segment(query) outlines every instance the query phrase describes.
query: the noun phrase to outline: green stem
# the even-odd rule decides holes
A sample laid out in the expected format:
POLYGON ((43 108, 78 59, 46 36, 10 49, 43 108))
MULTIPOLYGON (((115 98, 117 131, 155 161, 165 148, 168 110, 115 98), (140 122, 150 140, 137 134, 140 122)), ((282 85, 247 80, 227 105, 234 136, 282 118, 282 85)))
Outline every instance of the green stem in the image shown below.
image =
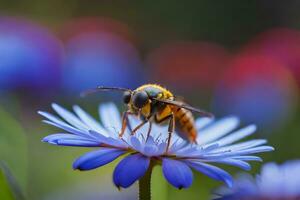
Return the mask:
POLYGON ((151 178, 153 166, 151 163, 150 166, 146 173, 145 174, 139 181, 139 200, 151 200, 151 178))

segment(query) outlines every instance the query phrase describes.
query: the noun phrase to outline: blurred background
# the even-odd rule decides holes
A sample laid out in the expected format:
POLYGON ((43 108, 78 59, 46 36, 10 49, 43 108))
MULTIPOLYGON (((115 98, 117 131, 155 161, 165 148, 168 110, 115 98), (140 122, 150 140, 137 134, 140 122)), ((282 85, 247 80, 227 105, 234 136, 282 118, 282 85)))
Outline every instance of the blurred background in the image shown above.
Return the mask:
MULTIPOLYGON (((96 116, 98 104, 105 101, 112 101, 119 105, 121 110, 125 110, 119 94, 94 95, 84 99, 79 97, 80 91, 100 85, 117 86, 134 88, 144 83, 159 83, 186 99, 192 105, 213 112, 218 117, 235 114, 239 116, 243 125, 251 123, 258 124, 259 128, 255 137, 267 138, 277 151, 261 156, 266 160, 279 162, 300 157, 300 121, 299 102, 300 80, 300 2, 295 0, 282 1, 262 0, 231 0, 223 1, 195 0, 180 2, 175 1, 101 0, 84 1, 80 0, 46 0, 8 1, 0 0, 0 154, 2 173, 0 177, 0 199, 12 199, 11 191, 6 184, 15 185, 19 200, 24 196, 30 200, 137 199, 137 185, 119 192, 113 185, 111 179, 113 167, 116 163, 88 172, 72 171, 71 164, 74 159, 89 149, 58 147, 40 143, 43 137, 58 130, 41 123, 41 118, 37 114, 37 110, 49 110, 52 101, 70 108, 74 104, 78 104, 96 116)), ((177 190, 168 185, 162 177, 161 170, 156 168, 153 180, 153 199, 209 199, 210 192, 220 184, 196 172, 193 186, 186 190, 177 190)), ((253 174, 259 170, 261 164, 254 164, 253 174)), ((238 169, 228 168, 229 172, 236 173, 238 169)))

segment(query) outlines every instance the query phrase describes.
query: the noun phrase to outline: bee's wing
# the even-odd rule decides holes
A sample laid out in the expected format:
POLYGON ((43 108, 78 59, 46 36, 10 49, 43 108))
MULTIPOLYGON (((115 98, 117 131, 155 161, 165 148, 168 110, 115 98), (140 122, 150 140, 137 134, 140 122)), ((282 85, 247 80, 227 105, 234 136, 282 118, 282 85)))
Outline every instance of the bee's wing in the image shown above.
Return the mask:
POLYGON ((154 100, 167 104, 183 108, 189 110, 193 112, 195 112, 207 117, 212 117, 210 118, 214 117, 212 113, 206 112, 202 110, 198 109, 186 104, 186 103, 178 101, 173 100, 163 99, 153 98, 154 100))
POLYGON ((178 95, 174 96, 175 101, 183 102, 187 103, 186 99, 182 96, 176 96, 178 95))

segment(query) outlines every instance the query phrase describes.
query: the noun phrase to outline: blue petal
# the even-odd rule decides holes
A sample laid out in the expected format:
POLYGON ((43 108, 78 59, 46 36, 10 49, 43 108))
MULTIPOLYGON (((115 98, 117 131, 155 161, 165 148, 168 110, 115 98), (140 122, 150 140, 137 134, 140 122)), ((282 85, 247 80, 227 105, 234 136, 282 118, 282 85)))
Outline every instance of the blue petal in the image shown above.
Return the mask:
POLYGON ((186 147, 182 148, 181 149, 176 151, 177 152, 173 154, 177 154, 175 155, 181 157, 186 157, 188 154, 189 156, 198 155, 200 153, 201 153, 203 152, 196 147, 191 144, 187 145, 186 147))
POLYGON ((126 148, 128 146, 123 140, 111 138, 112 137, 106 137, 95 131, 91 130, 89 132, 93 137, 97 138, 98 141, 105 144, 112 146, 126 148))
POLYGON ((195 122, 196 127, 198 131, 204 128, 208 125, 214 121, 214 120, 213 118, 201 117, 202 118, 197 118, 195 122))
POLYGON ((273 151, 274 149, 273 147, 269 146, 257 146, 259 147, 248 148, 250 149, 245 149, 237 151, 235 151, 223 154, 226 156, 238 156, 243 155, 254 154, 258 153, 265 152, 273 151))
POLYGON ((51 114, 47 112, 42 111, 38 111, 38 115, 39 114, 44 117, 51 121, 52 122, 56 123, 57 124, 61 124, 65 126, 69 126, 69 125, 57 117, 52 114, 51 114))
POLYGON ((167 143, 163 143, 165 142, 161 143, 158 145, 158 149, 157 154, 160 155, 164 153, 166 151, 167 143))
POLYGON ((74 111, 78 116, 89 128, 90 129, 94 130, 100 133, 105 136, 109 136, 110 135, 106 133, 108 132, 100 125, 100 122, 96 121, 92 116, 87 113, 82 109, 78 106, 74 106, 73 109, 74 111))
POLYGON ((184 163, 180 161, 176 160, 168 159, 166 158, 162 160, 162 168, 164 176, 168 181, 170 184, 179 189, 183 188, 187 188, 192 184, 193 178, 193 174, 191 169, 184 163))
POLYGON ((250 125, 248 126, 243 128, 235 132, 234 132, 227 136, 219 140, 218 141, 219 145, 222 146, 223 146, 234 143, 235 142, 252 134, 256 131, 257 127, 254 125, 250 125))
POLYGON ((106 103, 99 106, 99 114, 101 118, 102 123, 104 126, 104 128, 115 128, 118 130, 120 130, 122 125, 121 124, 121 117, 119 112, 115 104, 110 103, 106 103))
POLYGON ((230 150, 214 153, 203 155, 199 156, 199 158, 204 159, 221 159, 225 157, 234 157, 247 155, 251 154, 255 154, 257 153, 273 151, 274 149, 273 147, 269 146, 257 146, 259 147, 254 147, 252 148, 235 151, 230 151, 230 150))
POLYGON ((137 151, 141 151, 142 147, 140 140, 135 136, 132 136, 130 139, 130 141, 132 148, 136 150, 137 151))
POLYGON ((133 154, 135 155, 130 155, 124 158, 116 167, 113 174, 113 179, 114 183, 117 187, 121 187, 126 188, 130 186, 137 180, 141 178, 145 174, 149 167, 150 161, 150 159, 140 154, 133 154))
POLYGON ((84 137, 76 135, 71 134, 59 133, 57 134, 53 134, 48 136, 42 139, 44 140, 41 141, 46 142, 52 144, 66 146, 75 146, 92 147, 96 147, 100 146, 100 142, 84 137))
POLYGON ((231 158, 238 159, 244 161, 257 161, 262 162, 263 161, 262 158, 261 158, 257 156, 236 156, 231 158))
POLYGON ((71 146, 88 147, 98 147, 100 146, 99 142, 93 141, 83 140, 67 139, 61 139, 56 141, 56 144, 62 146, 71 146))
POLYGON ((202 145, 203 144, 207 144, 216 140, 224 136, 229 133, 237 127, 239 123, 239 119, 236 117, 232 117, 234 116, 230 117, 227 117, 217 121, 218 122, 212 123, 201 131, 201 134, 198 134, 197 140, 198 144, 202 145))
MULTIPOLYGON (((62 129, 68 132, 73 134, 82 136, 87 137, 91 138, 90 137, 90 136, 87 131, 83 130, 80 130, 69 125, 63 122, 58 123, 58 122, 51 121, 47 120, 43 120, 43 122, 48 124, 62 129)), ((41 115, 41 112, 40 113, 41 115)))
POLYGON ((152 156, 157 155, 158 151, 158 147, 154 140, 152 136, 150 136, 147 141, 145 145, 144 144, 143 154, 148 156, 152 156))
POLYGON ((207 145, 203 146, 201 151, 202 153, 209 152, 215 149, 219 148, 219 146, 220 146, 218 142, 216 143, 211 143, 207 145))
POLYGON ((57 134, 52 134, 47 136, 42 139, 43 142, 47 142, 52 143, 58 141, 56 140, 65 139, 86 140, 92 141, 88 139, 87 139, 84 137, 80 136, 67 133, 55 133, 57 134))
POLYGON ((254 139, 252 140, 251 140, 244 142, 239 143, 230 145, 229 146, 225 146, 217 149, 213 151, 210 152, 217 152, 230 151, 235 152, 233 151, 238 151, 251 148, 262 145, 268 142, 264 139, 254 139))
POLYGON ((199 162, 197 162, 187 161, 187 164, 196 170, 204 174, 213 179, 225 182, 229 187, 233 187, 232 186, 233 181, 231 175, 225 171, 215 166, 199 162))
POLYGON ((59 115, 69 123, 79 129, 88 130, 88 127, 77 118, 74 114, 62 107, 57 104, 53 103, 52 106, 52 107, 56 112, 59 115))
POLYGON ((73 164, 73 169, 85 170, 89 170, 97 168, 111 162, 117 158, 121 155, 125 153, 124 151, 115 149, 104 148, 102 149, 90 152, 87 153, 77 159, 76 160, 73 164))
POLYGON ((177 154, 178 151, 183 151, 181 150, 189 146, 191 144, 187 141, 182 139, 183 138, 179 138, 170 146, 169 153, 170 154, 177 154))
POLYGON ((251 168, 250 164, 244 161, 236 159, 230 158, 226 158, 222 159, 210 160, 207 162, 212 162, 225 164, 241 168, 242 169, 247 171, 251 169, 251 168))

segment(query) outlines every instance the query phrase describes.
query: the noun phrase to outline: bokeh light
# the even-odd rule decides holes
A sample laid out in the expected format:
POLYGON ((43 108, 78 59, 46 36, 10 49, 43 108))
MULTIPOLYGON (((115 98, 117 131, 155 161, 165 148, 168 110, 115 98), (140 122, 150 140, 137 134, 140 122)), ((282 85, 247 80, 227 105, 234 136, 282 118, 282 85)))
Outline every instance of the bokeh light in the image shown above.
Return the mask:
POLYGON ((73 92, 78 92, 89 88, 93 88, 99 85, 116 86, 134 88, 144 81, 144 75, 140 58, 136 48, 130 40, 124 25, 110 20, 104 21, 103 18, 100 24, 98 20, 91 20, 91 18, 87 18, 86 20, 78 20, 78 25, 76 22, 68 23, 65 27, 66 31, 63 30, 63 34, 71 37, 64 39, 66 48, 66 60, 63 71, 64 88, 68 91, 73 92), (116 28, 117 24, 120 26, 116 28))
POLYGON ((258 124, 262 127, 278 127, 288 120, 290 115, 294 112, 297 100, 297 95, 296 84, 289 70, 280 63, 270 58, 259 55, 238 55, 230 62, 229 67, 226 71, 217 88, 213 105, 216 112, 224 114, 235 114, 241 117, 243 121, 258 124))
POLYGON ((176 88, 188 90, 194 90, 195 88, 204 89, 213 88, 215 84, 222 74, 222 72, 225 67, 230 55, 222 46, 213 43, 205 42, 174 42, 172 43, 166 44, 153 51, 148 57, 148 64, 152 71, 151 72, 154 80, 160 83, 176 88))
POLYGON ((30 21, 19 18, 1 17, 0 20, 0 90, 21 89, 38 89, 42 94, 44 90, 48 92, 58 87, 60 69, 62 61, 62 46, 59 40, 54 37, 47 29, 30 21))
POLYGON ((289 68, 292 72, 297 80, 299 87, 300 85, 300 31, 294 29, 286 28, 274 28, 261 33, 248 42, 248 43, 241 52, 252 54, 251 53, 261 54, 259 55, 264 56, 274 59, 279 62, 284 66, 289 68))

